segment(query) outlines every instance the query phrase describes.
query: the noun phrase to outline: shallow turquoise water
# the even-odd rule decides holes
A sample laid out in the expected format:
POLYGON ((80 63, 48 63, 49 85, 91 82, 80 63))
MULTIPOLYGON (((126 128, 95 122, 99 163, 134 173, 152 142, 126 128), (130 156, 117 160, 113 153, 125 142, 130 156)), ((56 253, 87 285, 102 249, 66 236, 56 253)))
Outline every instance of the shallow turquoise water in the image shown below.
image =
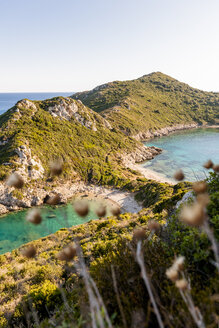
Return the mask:
POLYGON ((219 129, 205 128, 201 128, 199 129, 189 130, 172 134, 164 137, 154 139, 144 143, 147 146, 155 146, 163 149, 163 152, 152 160, 146 162, 141 165, 152 170, 160 174, 160 175, 171 179, 173 176, 175 171, 180 168, 184 171, 187 181, 195 181, 198 179, 202 179, 206 177, 207 172, 202 165, 209 159, 218 164, 219 162, 219 129))
POLYGON ((27 210, 20 211, 18 212, 10 213, 0 218, 0 254, 8 252, 26 243, 40 238, 48 235, 55 232, 61 228, 67 228, 76 225, 84 223, 92 219, 98 219, 95 213, 90 211, 86 218, 81 218, 75 213, 71 204, 57 207, 56 208, 48 207, 44 207, 42 210, 43 222, 39 225, 34 225, 26 221, 25 217, 26 217, 27 210))

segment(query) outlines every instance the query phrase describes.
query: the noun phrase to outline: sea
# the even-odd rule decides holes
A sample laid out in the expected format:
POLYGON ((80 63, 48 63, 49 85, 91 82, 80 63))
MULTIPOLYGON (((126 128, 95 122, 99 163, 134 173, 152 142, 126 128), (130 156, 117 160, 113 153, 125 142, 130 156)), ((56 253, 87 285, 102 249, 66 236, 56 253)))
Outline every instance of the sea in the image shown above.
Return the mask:
POLYGON ((67 97, 72 95, 75 92, 43 92, 31 93, 26 92, 22 93, 0 93, 0 114, 2 114, 9 109, 15 105, 18 101, 22 99, 37 100, 43 100, 59 96, 67 97))

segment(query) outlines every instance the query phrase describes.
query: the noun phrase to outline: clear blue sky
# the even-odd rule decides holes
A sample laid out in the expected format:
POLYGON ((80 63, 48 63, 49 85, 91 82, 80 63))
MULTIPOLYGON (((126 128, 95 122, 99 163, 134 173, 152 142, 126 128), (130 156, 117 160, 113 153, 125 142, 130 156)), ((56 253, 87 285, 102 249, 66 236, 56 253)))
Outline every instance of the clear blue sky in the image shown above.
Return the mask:
POLYGON ((131 79, 136 78, 154 71, 160 71, 198 88, 210 91, 219 91, 219 0, 213 0, 0 0, 0 92, 45 91, 76 91, 90 89, 98 85, 109 81, 131 79))

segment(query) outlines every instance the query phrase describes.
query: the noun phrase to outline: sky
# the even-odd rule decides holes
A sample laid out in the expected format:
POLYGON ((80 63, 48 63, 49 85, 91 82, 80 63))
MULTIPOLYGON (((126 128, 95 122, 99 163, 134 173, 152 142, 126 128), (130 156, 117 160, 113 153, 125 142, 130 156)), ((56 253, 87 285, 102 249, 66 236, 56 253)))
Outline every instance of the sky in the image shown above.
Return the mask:
POLYGON ((96 86, 110 81, 133 79, 155 71, 160 71, 192 86, 207 91, 219 91, 219 18, 219 0, 214 0, 0 0, 0 92, 39 92, 60 91, 73 92, 91 89, 96 86))

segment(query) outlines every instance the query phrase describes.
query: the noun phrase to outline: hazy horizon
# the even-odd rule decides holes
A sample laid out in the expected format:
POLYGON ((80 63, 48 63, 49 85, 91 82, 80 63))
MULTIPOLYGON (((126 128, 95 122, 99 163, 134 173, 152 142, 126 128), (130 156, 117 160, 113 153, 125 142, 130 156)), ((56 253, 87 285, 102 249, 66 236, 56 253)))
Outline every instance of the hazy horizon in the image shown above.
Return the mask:
POLYGON ((80 2, 75 0, 66 0, 62 2, 55 0, 42 0, 34 1, 22 0, 0 1, 0 26, 1 30, 0 41, 1 46, 0 59, 0 71, 1 75, 0 88, 0 93, 45 92, 64 92, 89 90, 97 86, 111 81, 135 79, 143 75, 158 71, 171 76, 180 81, 202 90, 215 92, 219 90, 218 82, 219 70, 218 60, 219 56, 219 46, 217 42, 219 29, 219 22, 218 18, 219 4, 218 0, 195 0, 191 1, 157 0, 152 1, 146 0, 113 0, 106 2, 99 0, 85 0, 80 2))

